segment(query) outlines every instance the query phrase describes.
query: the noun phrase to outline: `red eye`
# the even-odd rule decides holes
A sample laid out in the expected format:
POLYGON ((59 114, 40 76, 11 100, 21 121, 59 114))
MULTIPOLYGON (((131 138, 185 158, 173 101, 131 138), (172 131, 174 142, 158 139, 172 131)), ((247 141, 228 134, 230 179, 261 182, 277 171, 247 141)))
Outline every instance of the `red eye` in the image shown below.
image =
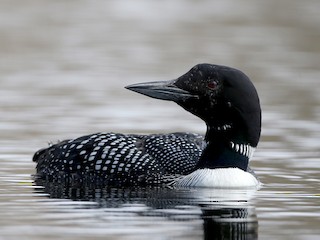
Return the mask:
POLYGON ((213 81, 214 82, 209 82, 207 85, 208 88, 214 90, 216 89, 218 85, 217 82, 213 81))

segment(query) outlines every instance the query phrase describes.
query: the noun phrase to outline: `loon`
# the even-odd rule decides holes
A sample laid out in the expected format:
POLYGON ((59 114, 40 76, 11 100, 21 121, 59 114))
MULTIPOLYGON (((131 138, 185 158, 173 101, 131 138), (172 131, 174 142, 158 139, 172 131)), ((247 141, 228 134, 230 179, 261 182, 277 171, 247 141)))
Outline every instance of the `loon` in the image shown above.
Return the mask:
POLYGON ((62 141, 40 150, 35 153, 33 159, 37 164, 37 178, 52 182, 66 180, 76 182, 92 182, 116 187, 133 186, 147 186, 204 187, 221 187, 234 188, 260 187, 260 182, 249 166, 249 161, 260 139, 261 127, 261 111, 258 94, 253 84, 247 76, 239 70, 225 66, 204 63, 195 66, 185 74, 174 80, 142 83, 130 85, 125 88, 153 98, 172 101, 201 119, 206 123, 207 129, 205 136, 189 133, 179 133, 142 135, 102 132, 62 141))

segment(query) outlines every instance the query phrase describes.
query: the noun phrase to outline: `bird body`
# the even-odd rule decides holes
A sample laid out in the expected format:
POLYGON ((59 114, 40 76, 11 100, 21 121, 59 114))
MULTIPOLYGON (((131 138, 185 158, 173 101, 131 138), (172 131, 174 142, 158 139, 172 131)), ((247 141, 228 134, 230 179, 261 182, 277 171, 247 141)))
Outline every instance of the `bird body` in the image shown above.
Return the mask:
POLYGON ((244 171, 238 168, 234 168, 220 168, 212 169, 206 168, 202 169, 198 169, 191 173, 181 177, 177 179, 173 184, 177 187, 208 187, 223 188, 254 187, 258 187, 261 185, 257 178, 252 174, 246 171, 244 171))
POLYGON ((71 176, 74 181, 84 181, 97 182, 114 186, 140 185, 140 186, 160 184, 165 176, 189 174, 194 170, 205 144, 202 136, 194 134, 182 133, 161 134, 147 135, 130 135, 102 132, 60 142, 40 151, 35 154, 34 159, 37 163, 38 177, 44 178, 51 181, 56 181, 60 179, 65 179, 66 176, 71 176))
POLYGON ((204 120, 207 126, 207 132, 204 138, 198 134, 180 133, 143 135, 108 133, 98 133, 63 141, 36 152, 33 159, 37 164, 37 177, 49 181, 57 181, 66 180, 79 183, 86 182, 98 183, 108 186, 137 186, 160 185, 183 187, 193 186, 204 187, 259 187, 259 182, 249 167, 249 161, 260 138, 261 124, 261 111, 257 92, 249 78, 239 70, 223 66, 207 64, 198 64, 181 77, 170 81, 136 84, 126 87, 131 90, 158 99, 173 101, 188 111, 204 120))

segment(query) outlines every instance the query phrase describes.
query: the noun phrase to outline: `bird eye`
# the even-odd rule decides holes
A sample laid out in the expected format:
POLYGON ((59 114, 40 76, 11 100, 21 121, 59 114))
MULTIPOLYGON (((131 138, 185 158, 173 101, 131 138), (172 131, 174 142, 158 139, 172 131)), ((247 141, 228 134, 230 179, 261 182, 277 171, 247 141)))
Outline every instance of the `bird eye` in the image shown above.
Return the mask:
POLYGON ((213 82, 209 82, 207 85, 208 88, 212 90, 214 90, 218 87, 218 83, 215 81, 211 81, 213 82))

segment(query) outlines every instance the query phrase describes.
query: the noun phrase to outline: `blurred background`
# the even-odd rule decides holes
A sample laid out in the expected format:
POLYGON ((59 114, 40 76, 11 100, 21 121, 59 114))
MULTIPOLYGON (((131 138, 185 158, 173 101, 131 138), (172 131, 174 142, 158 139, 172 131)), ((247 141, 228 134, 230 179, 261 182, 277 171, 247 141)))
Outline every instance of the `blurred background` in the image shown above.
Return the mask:
MULTIPOLYGON (((96 1, 76 0, 62 1, 26 0, 22 1, 0 0, 0 175, 3 182, 0 188, 3 192, 12 191, 14 196, 17 187, 13 183, 17 179, 29 179, 35 167, 31 160, 33 153, 38 149, 46 146, 48 141, 55 141, 101 131, 136 133, 149 133, 183 131, 205 133, 205 124, 173 103, 151 99, 124 89, 125 85, 147 81, 170 80, 183 74, 196 64, 204 62, 231 66, 242 70, 252 79, 260 95, 263 112, 263 126, 261 142, 252 163, 262 180, 280 191, 294 185, 295 190, 308 189, 305 195, 315 197, 319 188, 320 93, 320 0, 277 0, 263 1, 245 0, 241 1, 231 0, 174 1, 166 0, 126 0, 96 1)), ((293 235, 310 233, 311 238, 320 232, 315 224, 319 218, 316 199, 308 204, 308 216, 303 215, 288 227, 293 235), (302 232, 292 227, 298 222, 304 222, 306 226, 302 232)), ((275 220, 264 208, 260 208, 260 216, 265 223, 258 229, 267 236, 275 226, 269 223, 275 220)), ((291 209, 282 208, 283 200, 275 203, 284 213, 279 221, 291 218, 290 212, 300 212, 301 203, 307 200, 300 199, 291 209)), ((12 200, 10 196, 1 195, 3 200, 12 200)), ((266 204, 262 199, 258 206, 266 204)))
MULTIPOLYGON (((188 71, 195 64, 205 62, 232 66, 240 69, 248 74, 258 88, 264 112, 264 124, 276 114, 272 128, 284 121, 284 127, 290 127, 290 121, 301 120, 301 132, 309 130, 307 121, 316 123, 319 119, 319 104, 320 100, 318 79, 320 68, 320 17, 318 13, 319 1, 311 0, 304 2, 291 0, 271 1, 185 1, 112 1, 48 1, 26 0, 18 4, 8 0, 2 0, 1 4, 0 27, 1 34, 0 43, 0 76, 1 136, 6 139, 32 139, 53 140, 93 131, 123 131, 127 132, 184 130, 205 131, 202 123, 171 103, 149 99, 125 90, 124 86, 133 83, 147 81, 173 79, 188 71)), ((268 135, 269 129, 265 127, 263 136, 268 135)), ((313 132, 320 132, 309 125, 313 132)))

